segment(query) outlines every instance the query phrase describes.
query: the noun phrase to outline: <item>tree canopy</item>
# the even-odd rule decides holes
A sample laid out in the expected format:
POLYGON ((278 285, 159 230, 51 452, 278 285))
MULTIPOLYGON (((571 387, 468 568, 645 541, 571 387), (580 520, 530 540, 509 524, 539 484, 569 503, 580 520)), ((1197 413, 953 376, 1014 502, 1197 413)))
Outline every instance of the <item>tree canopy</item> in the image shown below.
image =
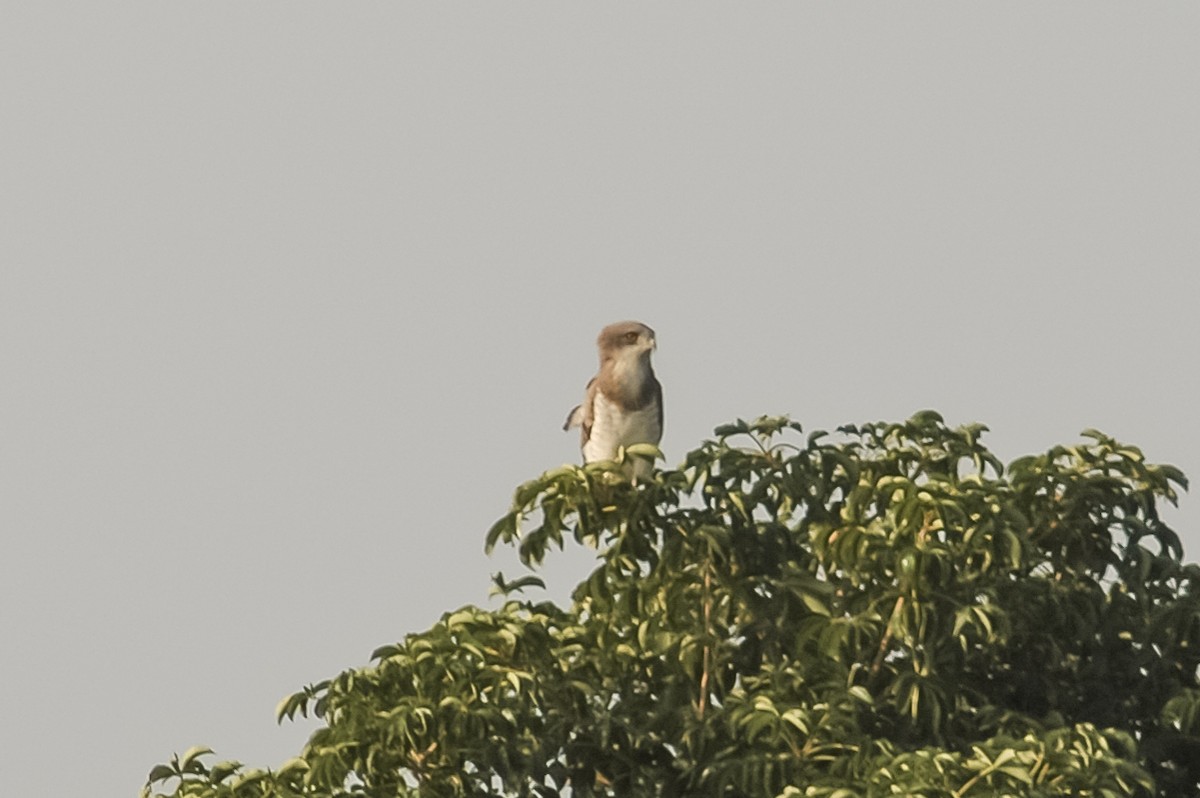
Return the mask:
MULTIPOLYGON (((530 568, 542 568, 549 552, 573 541, 597 550, 597 567, 575 590, 568 608, 526 597, 541 584, 535 576, 496 581, 502 606, 451 611, 430 629, 374 651, 371 664, 306 687, 279 704, 279 720, 315 713, 322 723, 297 757, 271 770, 250 768, 196 748, 152 769, 143 796, 257 798, 268 796, 826 796, 1185 796, 1200 792, 1200 566, 1184 563, 1179 538, 1159 517, 1159 502, 1175 502, 1185 479, 1175 467, 1149 464, 1138 449, 1089 430, 1081 442, 1003 464, 981 443, 982 424, 951 428, 928 410, 902 423, 871 423, 806 435, 785 417, 723 425, 676 468, 631 485, 617 463, 564 466, 518 487, 512 507, 488 533, 487 546, 514 545, 530 568)), ((654 456, 649 447, 631 447, 624 457, 654 456)))

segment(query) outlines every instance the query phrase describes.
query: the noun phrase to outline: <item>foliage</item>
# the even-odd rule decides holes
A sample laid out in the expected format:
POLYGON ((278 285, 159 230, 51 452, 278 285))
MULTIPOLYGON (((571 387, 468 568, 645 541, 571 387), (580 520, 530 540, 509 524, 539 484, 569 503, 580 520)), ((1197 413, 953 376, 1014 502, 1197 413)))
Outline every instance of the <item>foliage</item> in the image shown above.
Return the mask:
MULTIPOLYGON (((799 425, 775 417, 721 427, 676 470, 659 471, 643 485, 625 483, 619 463, 558 468, 518 488, 512 509, 490 531, 487 544, 511 543, 534 569, 567 537, 598 550, 598 568, 575 590, 571 608, 517 598, 537 577, 497 582, 507 601, 497 610, 466 608, 447 614, 431 629, 375 651, 372 664, 306 688, 281 702, 279 719, 315 713, 323 722, 298 757, 271 771, 246 769, 237 762, 206 764, 207 749, 195 749, 153 770, 144 793, 201 798, 324 796, 660 795, 665 796, 1063 796, 1192 795, 1200 788, 1200 566, 1183 564, 1179 538, 1158 518, 1157 500, 1175 501, 1185 478, 1174 467, 1147 464, 1140 451, 1089 430, 1086 443, 1019 459, 1006 468, 980 443, 981 425, 952 429, 928 410, 903 423, 876 423, 802 436, 799 425)), ((654 455, 648 447, 632 447, 625 457, 654 455)))

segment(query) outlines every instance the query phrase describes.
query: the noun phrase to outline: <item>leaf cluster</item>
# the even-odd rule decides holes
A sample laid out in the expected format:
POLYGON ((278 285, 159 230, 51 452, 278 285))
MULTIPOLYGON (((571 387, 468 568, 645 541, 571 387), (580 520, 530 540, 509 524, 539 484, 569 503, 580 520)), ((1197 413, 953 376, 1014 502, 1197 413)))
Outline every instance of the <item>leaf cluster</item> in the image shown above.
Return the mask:
MULTIPOLYGON (((541 583, 534 576, 496 584, 507 600, 496 610, 469 607, 447 614, 431 629, 375 651, 371 663, 284 698, 278 716, 314 713, 323 722, 299 756, 273 771, 244 769, 239 763, 204 764, 204 749, 154 768, 143 795, 204 798, 276 796, 549 796, 553 795, 786 796, 1185 795, 1200 788, 1200 567, 1184 564, 1179 539, 1157 514, 1160 501, 1175 502, 1184 476, 1093 430, 1083 442, 1003 465, 981 444, 982 425, 951 428, 930 410, 901 423, 874 423, 809 434, 784 417, 721 426, 679 466, 632 485, 621 462, 559 467, 517 488, 512 508, 490 529, 486 546, 513 545, 534 570, 569 541, 595 548, 598 566, 575 590, 568 608, 516 597, 541 583)), ((653 448, 633 447, 620 458, 655 455, 653 448)))

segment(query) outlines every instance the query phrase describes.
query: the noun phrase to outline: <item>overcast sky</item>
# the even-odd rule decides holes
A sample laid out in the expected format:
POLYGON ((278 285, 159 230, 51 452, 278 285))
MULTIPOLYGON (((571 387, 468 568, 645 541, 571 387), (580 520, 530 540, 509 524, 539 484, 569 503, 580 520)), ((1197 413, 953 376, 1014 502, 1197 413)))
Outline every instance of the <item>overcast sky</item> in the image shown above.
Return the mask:
MULTIPOLYGON (((370 652, 466 603, 486 603, 491 572, 519 573, 511 556, 483 556, 484 534, 520 482, 578 456, 576 435, 559 429, 595 368, 594 336, 604 323, 634 317, 657 329, 670 463, 730 419, 788 412, 810 429, 939 409, 952 424, 981 421, 1003 459, 1046 449, 1096 426, 1200 478, 1196 411, 1200 234, 1200 5, 1192 3, 751 4, 173 3, 10 3, 0 33, 0 530, 0 752, 0 795, 134 796, 152 765, 197 743, 253 765, 274 766, 297 752, 312 726, 274 724, 276 701, 302 686, 367 662, 370 652)), ((588 555, 571 551, 548 562, 556 597, 587 571, 588 555)), ((1174 521, 1193 560, 1200 549, 1200 503, 1187 496, 1174 521)))

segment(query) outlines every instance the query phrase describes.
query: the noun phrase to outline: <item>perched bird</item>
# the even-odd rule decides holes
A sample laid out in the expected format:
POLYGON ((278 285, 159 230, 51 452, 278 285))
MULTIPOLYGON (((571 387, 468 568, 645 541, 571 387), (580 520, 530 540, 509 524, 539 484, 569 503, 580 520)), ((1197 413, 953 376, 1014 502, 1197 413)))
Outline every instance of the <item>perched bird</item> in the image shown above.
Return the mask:
MULTIPOLYGON (((563 430, 576 426, 581 427, 581 448, 585 463, 615 459, 619 447, 640 443, 658 444, 662 436, 663 419, 661 386, 654 374, 650 359, 651 353, 656 347, 655 331, 640 322, 626 321, 605 326, 597 338, 600 363, 599 373, 588 383, 583 403, 570 411, 563 430)), ((648 477, 651 463, 639 459, 633 469, 634 479, 648 477)))

